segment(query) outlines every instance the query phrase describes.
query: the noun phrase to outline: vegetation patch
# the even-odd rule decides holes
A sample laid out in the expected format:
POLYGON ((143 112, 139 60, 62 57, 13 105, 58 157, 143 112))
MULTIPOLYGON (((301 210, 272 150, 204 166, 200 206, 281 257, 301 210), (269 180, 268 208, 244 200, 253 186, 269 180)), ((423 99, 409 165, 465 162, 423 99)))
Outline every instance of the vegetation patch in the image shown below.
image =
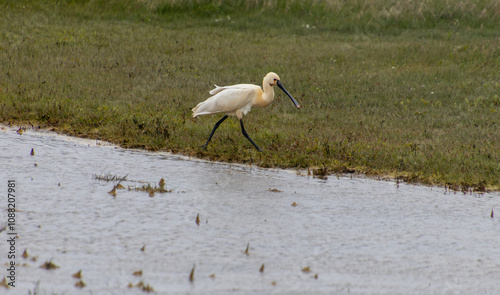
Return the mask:
POLYGON ((44 126, 71 135, 108 140, 123 147, 170 151, 212 160, 245 163, 266 167, 323 169, 316 175, 322 177, 331 172, 352 172, 399 177, 404 181, 446 186, 458 190, 486 191, 500 188, 500 13, 500 2, 493 0, 440 1, 436 0, 414 1, 365 0, 349 1, 279 1, 248 0, 242 1, 186 0, 120 1, 42 1, 24 0, 0 2, 0 66, 0 121, 4 123, 44 126), (200 148, 221 116, 191 117, 191 108, 208 97, 213 84, 226 85, 241 83, 261 84, 262 79, 269 70, 278 73, 287 89, 301 103, 301 110, 295 109, 286 96, 277 90, 275 103, 263 110, 254 109, 245 118, 245 129, 263 152, 257 152, 242 135, 237 120, 229 119, 219 128, 206 151, 200 148))

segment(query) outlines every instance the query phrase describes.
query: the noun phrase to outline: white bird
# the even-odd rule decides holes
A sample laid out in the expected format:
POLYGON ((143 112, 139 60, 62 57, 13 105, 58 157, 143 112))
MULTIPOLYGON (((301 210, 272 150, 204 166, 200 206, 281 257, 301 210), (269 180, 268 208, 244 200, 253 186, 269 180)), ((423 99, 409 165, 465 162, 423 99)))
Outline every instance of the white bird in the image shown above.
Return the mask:
POLYGON ((240 84, 222 87, 215 85, 217 87, 209 92, 212 96, 192 109, 193 113, 193 117, 210 114, 225 113, 224 117, 216 123, 207 141, 202 147, 206 148, 216 130, 222 122, 230 116, 236 116, 240 122, 243 135, 249 140, 258 151, 262 151, 259 148, 248 135, 244 128, 243 124, 242 117, 248 113, 252 107, 265 107, 272 103, 274 99, 274 93, 273 86, 276 85, 288 95, 296 107, 300 110, 300 106, 297 102, 284 87, 281 82, 279 77, 276 73, 270 72, 263 78, 263 88, 256 85, 248 84, 240 84))

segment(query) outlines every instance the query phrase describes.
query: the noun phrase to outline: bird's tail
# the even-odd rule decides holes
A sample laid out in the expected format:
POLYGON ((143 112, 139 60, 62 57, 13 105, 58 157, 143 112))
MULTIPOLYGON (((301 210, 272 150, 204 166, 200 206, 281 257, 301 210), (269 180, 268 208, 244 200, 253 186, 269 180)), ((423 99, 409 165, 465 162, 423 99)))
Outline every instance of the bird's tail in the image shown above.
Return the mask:
MULTIPOLYGON (((207 101, 200 102, 197 106, 192 109, 193 114, 193 118, 194 118, 200 115, 204 115, 218 113, 218 111, 213 109, 213 103, 209 102, 213 102, 212 97, 211 97, 206 100, 207 101)), ((226 86, 222 87, 214 84, 216 88, 208 92, 212 95, 214 95, 228 88, 226 86)))
POLYGON ((193 114, 193 118, 202 115, 212 114, 213 112, 209 110, 209 108, 210 104, 207 105, 207 101, 206 101, 199 103, 197 106, 192 109, 193 114))
POLYGON ((193 114, 193 118, 197 117, 199 114, 198 115, 197 111, 200 105, 199 103, 197 106, 192 109, 193 114))

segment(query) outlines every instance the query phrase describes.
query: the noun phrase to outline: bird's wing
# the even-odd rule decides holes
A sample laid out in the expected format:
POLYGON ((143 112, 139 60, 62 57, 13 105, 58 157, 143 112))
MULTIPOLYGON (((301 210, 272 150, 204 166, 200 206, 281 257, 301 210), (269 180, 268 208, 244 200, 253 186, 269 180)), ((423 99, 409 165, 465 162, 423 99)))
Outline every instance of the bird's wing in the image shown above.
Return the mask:
POLYGON ((228 89, 256 89, 261 90, 261 88, 259 86, 251 84, 240 84, 228 86, 219 86, 215 84, 214 85, 216 88, 210 91, 209 93, 212 95, 216 95, 216 94, 228 89))
POLYGON ((241 84, 232 86, 218 87, 212 91, 217 91, 215 95, 197 105, 193 110, 194 116, 219 113, 231 113, 253 103, 253 99, 256 95, 256 91, 260 90, 261 91, 259 86, 248 84, 241 84))

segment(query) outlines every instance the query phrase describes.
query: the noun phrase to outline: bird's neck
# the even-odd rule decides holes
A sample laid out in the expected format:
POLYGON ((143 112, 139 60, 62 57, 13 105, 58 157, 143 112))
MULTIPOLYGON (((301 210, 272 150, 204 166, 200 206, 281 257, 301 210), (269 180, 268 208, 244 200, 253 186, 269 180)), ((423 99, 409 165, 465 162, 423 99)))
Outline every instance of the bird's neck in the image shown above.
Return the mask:
POLYGON ((258 104, 260 107, 264 107, 270 104, 274 99, 274 90, 272 86, 264 82, 263 87, 263 91, 262 95, 259 100, 260 100, 258 104))

